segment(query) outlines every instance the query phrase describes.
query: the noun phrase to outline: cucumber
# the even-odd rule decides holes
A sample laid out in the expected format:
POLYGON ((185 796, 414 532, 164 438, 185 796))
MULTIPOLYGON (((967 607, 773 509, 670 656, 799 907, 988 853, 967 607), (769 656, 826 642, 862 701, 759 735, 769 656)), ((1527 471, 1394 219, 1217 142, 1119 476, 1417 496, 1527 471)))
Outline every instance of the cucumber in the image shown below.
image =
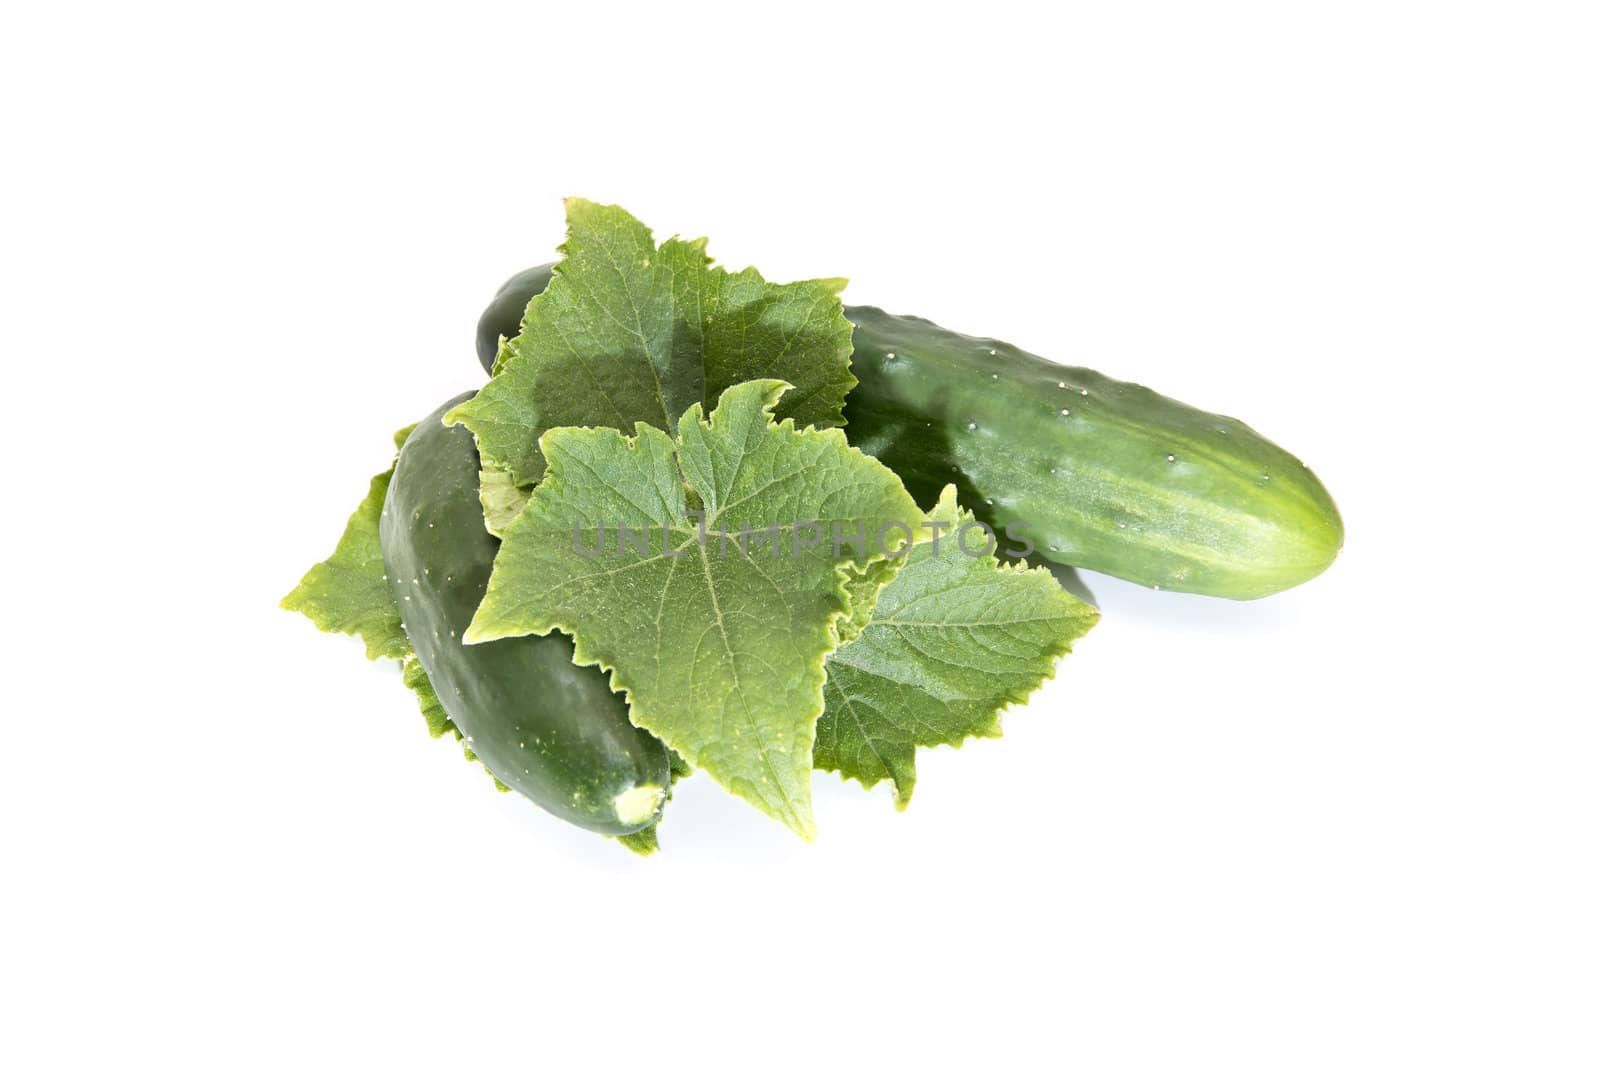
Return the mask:
POLYGON ((1238 599, 1258 598, 1302 583, 1327 569, 1343 544, 1343 523, 1329 494, 1304 464, 1236 419, 1210 414, 1141 387, 1082 368, 1063 367, 1000 341, 963 336, 919 318, 892 315, 872 307, 850 307, 845 312, 855 324, 852 370, 860 382, 846 402, 846 431, 852 443, 896 471, 919 503, 928 508, 944 484, 955 481, 963 504, 991 526, 1027 537, 1043 558, 1159 588, 1238 599))
MULTIPOLYGON (((1260 598, 1316 577, 1332 563, 1343 543, 1343 523, 1328 492, 1304 464, 1236 419, 1210 414, 1140 387, 1086 369, 1060 366, 1003 342, 960 335, 917 317, 892 315, 874 307, 848 306, 843 310, 854 325, 852 370, 859 382, 847 399, 845 431, 852 444, 893 468, 922 507, 931 507, 945 483, 957 484, 961 504, 983 521, 1050 561, 1104 573, 1160 589, 1240 599, 1260 598)), ((479 360, 491 370, 502 337, 516 336, 526 304, 549 283, 550 264, 522 272, 504 285, 478 325, 479 360)))
POLYGON ((379 531, 385 569, 410 641, 444 709, 470 749, 498 780, 562 819, 607 835, 628 835, 655 824, 670 784, 668 753, 660 741, 630 723, 625 698, 612 691, 602 670, 573 664, 573 641, 559 632, 468 646, 460 641, 485 591, 500 542, 485 531, 478 493, 479 464, 471 432, 442 424, 443 413, 474 395, 470 392, 449 401, 416 426, 402 449, 386 495, 379 531))
POLYGON ((492 373, 502 337, 509 339, 520 333, 522 319, 528 303, 547 287, 553 276, 554 264, 546 264, 523 270, 510 278, 502 285, 480 317, 477 328, 476 345, 480 362, 485 370, 492 373))

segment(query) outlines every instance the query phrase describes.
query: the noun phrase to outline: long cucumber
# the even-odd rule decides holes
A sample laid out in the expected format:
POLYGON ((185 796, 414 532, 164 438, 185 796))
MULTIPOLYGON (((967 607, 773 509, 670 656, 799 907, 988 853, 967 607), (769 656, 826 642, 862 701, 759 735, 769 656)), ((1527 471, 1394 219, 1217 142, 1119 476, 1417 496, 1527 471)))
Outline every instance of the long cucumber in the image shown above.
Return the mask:
POLYGON ((379 531, 386 573, 407 634, 442 705, 472 751, 500 781, 564 820, 607 835, 629 835, 656 823, 670 783, 668 753, 660 741, 630 723, 625 699, 612 691, 601 669, 574 665, 572 640, 559 632, 466 646, 461 640, 486 588, 500 542, 485 531, 479 495, 479 463, 471 432, 442 424, 443 413, 472 396, 469 392, 447 402, 416 426, 403 446, 385 498, 379 531))

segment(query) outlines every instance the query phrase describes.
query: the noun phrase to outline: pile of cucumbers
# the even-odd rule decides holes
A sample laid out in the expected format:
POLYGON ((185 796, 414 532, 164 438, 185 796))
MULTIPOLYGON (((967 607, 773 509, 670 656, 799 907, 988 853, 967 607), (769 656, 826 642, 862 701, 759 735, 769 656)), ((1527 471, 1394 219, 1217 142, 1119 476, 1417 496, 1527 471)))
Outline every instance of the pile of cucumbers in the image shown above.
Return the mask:
MULTIPOLYGON (((1238 599, 1260 598, 1304 582, 1328 568, 1341 548, 1344 528, 1332 498, 1306 464, 1235 419, 1214 415, 1084 368, 1062 366, 1000 341, 957 334, 922 318, 893 315, 870 306, 843 309, 854 329, 851 370, 859 382, 847 398, 845 431, 851 444, 891 468, 923 509, 932 506, 944 485, 955 483, 961 505, 998 532, 1020 531, 1021 548, 1046 561, 1104 573, 1160 589, 1238 599)), ((471 431, 442 423, 442 415, 474 394, 468 393, 441 404, 407 435, 383 496, 378 531, 382 571, 425 688, 473 756, 502 784, 577 826, 653 846, 653 827, 680 767, 664 743, 630 722, 628 705, 599 667, 575 665, 572 640, 560 632, 467 645, 461 640, 486 589, 500 543, 485 527, 478 456, 471 431)), ((477 324, 477 354, 487 372, 520 328, 527 305, 551 283, 554 264, 517 273, 500 288, 477 324)))

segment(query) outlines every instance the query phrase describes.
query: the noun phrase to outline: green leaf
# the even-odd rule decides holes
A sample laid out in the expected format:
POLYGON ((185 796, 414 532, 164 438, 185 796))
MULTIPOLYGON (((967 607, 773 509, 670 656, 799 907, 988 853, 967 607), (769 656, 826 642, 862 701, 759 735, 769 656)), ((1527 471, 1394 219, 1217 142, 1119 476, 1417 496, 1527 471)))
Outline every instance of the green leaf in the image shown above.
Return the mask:
POLYGON ((728 789, 808 838, 813 832, 809 778, 817 718, 822 710, 823 659, 837 645, 836 621, 851 610, 846 571, 896 553, 923 518, 893 472, 849 446, 840 430, 797 430, 792 422, 775 424, 770 414, 787 385, 764 379, 728 388, 708 423, 695 404, 678 421, 678 439, 641 422, 632 440, 612 429, 550 429, 540 440, 550 471, 506 533, 487 592, 464 638, 473 642, 560 629, 574 635, 577 663, 611 669, 613 685, 627 692, 633 719, 728 789), (616 538, 618 524, 647 532, 649 550, 608 551, 589 558, 604 527, 616 538), (704 508, 706 537, 691 509, 704 508), (843 539, 864 533, 860 547, 843 539))
MULTIPOLYGON (((948 487, 928 515, 928 522, 943 524, 941 538, 915 544, 897 575, 879 591, 870 619, 855 640, 837 649, 827 661, 826 708, 817 728, 815 765, 869 785, 892 778, 899 808, 908 804, 915 784, 914 748, 944 744, 959 746, 965 738, 998 736, 1000 709, 1024 699, 1054 672, 1055 661, 1098 621, 1097 610, 1065 592, 1045 569, 998 564, 992 543, 983 555, 968 555, 956 535, 973 516, 957 508, 954 486, 948 487)), ((964 542, 975 554, 985 545, 982 531, 972 528, 964 542)))
POLYGON ((605 426, 629 433, 638 421, 667 431, 692 404, 709 402, 735 383, 760 378, 780 378, 795 385, 776 410, 779 418, 793 418, 798 426, 841 426, 844 397, 856 382, 849 369, 851 330, 838 297, 844 280, 822 279, 779 285, 766 282, 752 267, 734 274, 711 264, 703 240, 668 239, 658 247, 648 229, 622 209, 574 198, 566 201, 568 235, 549 287, 528 305, 519 336, 503 346, 495 377, 472 399, 447 414, 445 422, 465 424, 474 433, 484 465, 506 471, 517 485, 531 485, 542 476, 545 461, 536 444, 545 430, 565 426, 605 426))
MULTIPOLYGON (((367 495, 352 514, 331 557, 311 567, 297 587, 282 599, 280 607, 306 615, 323 632, 357 635, 365 642, 368 659, 388 658, 402 659, 412 651, 386 583, 378 530, 384 500, 394 468, 392 463, 389 470, 371 479, 367 495)), ((395 433, 396 448, 401 447, 412 428, 407 427, 395 433)))
POLYGON ((616 836, 614 840, 636 854, 642 856, 648 856, 657 852, 659 848, 659 841, 655 824, 628 835, 616 836))
POLYGON ((530 491, 517 486, 508 472, 497 468, 485 466, 480 468, 479 481, 479 499, 484 512, 486 529, 496 537, 503 537, 504 531, 526 505, 530 491))
POLYGON ((402 682, 416 694, 422 714, 427 724, 431 738, 438 738, 447 733, 452 733, 459 739, 462 733, 455 726, 444 709, 419 659, 414 654, 407 656, 402 666, 402 682))
MULTIPOLYGON (((893 579, 905 562, 907 555, 872 561, 864 569, 848 568, 845 572, 845 590, 849 603, 849 611, 834 622, 839 646, 855 640, 868 623, 873 613, 876 601, 885 585, 893 579)), ((919 535, 921 531, 914 531, 914 536, 919 535)))

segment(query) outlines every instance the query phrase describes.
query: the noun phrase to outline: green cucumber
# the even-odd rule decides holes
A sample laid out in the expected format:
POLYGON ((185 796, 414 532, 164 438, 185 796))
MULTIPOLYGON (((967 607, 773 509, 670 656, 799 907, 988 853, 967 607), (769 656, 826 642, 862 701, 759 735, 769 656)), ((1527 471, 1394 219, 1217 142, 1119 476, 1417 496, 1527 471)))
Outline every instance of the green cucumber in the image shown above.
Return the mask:
POLYGON ((574 665, 572 640, 559 632, 467 646, 460 641, 486 589, 499 541, 486 532, 478 494, 479 464, 471 432, 442 424, 443 413, 474 395, 469 392, 447 402, 416 426, 402 448, 385 500, 379 528, 384 564, 409 639, 444 709, 470 749, 498 780, 562 819, 607 835, 629 835, 656 823, 670 783, 668 753, 660 741, 630 723, 625 698, 612 691, 602 670, 574 665))
POLYGON ((476 342, 477 352, 484 370, 492 373, 502 336, 509 339, 520 333, 522 319, 528 303, 547 287, 553 276, 554 264, 545 264, 524 270, 512 276, 502 285, 480 317, 477 328, 476 342))
MULTIPOLYGON (((852 370, 859 381, 847 400, 845 429, 851 443, 893 468, 922 507, 931 507, 945 483, 956 483, 963 507, 1052 562, 1093 570, 1157 588, 1239 599, 1258 598, 1302 583, 1327 569, 1343 544, 1343 521, 1323 485, 1298 459, 1237 420, 1198 410, 1134 384, 1046 360, 1003 342, 960 335, 917 317, 895 316, 873 307, 848 306, 843 310, 854 325, 852 370)), ((548 284, 552 272, 547 264, 509 279, 479 323, 476 349, 486 369, 491 369, 502 337, 516 336, 526 304, 548 284)))
POLYGON ((852 370, 860 382, 846 402, 846 430, 853 444, 896 470, 919 503, 931 503, 944 483, 956 482, 963 503, 999 531, 1009 527, 1047 559, 1159 588, 1240 599, 1258 598, 1302 583, 1328 568, 1342 545, 1343 527, 1337 508, 1320 482, 1300 461, 1238 420, 1201 411, 1149 390, 1081 368, 1063 367, 1000 341, 958 335, 921 318, 891 315, 870 306, 845 309, 855 325, 852 370))

